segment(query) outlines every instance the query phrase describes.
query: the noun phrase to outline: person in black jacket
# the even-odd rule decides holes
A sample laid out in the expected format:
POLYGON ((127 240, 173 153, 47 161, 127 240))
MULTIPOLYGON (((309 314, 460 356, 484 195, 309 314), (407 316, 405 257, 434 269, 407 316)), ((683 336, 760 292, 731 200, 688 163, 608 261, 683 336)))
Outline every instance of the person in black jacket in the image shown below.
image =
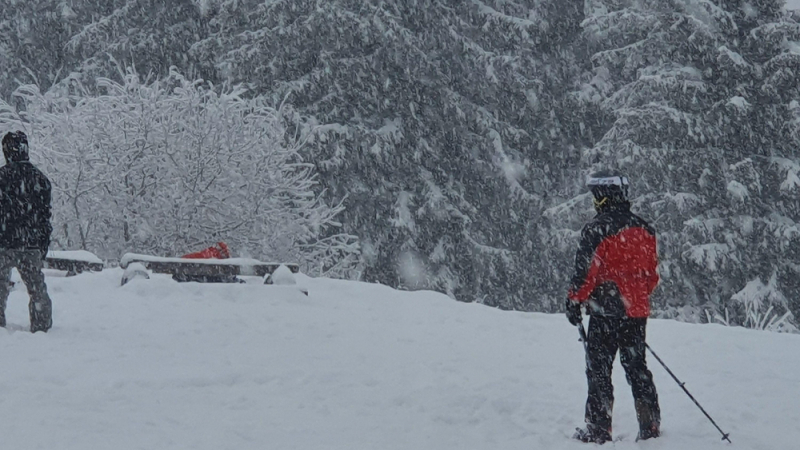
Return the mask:
POLYGON ((574 437, 585 442, 603 443, 611 440, 613 404, 614 400, 611 373, 613 362, 618 351, 628 382, 632 388, 639 427, 638 440, 658 437, 660 433, 660 411, 656 389, 645 359, 645 329, 650 310, 649 298, 659 281, 657 271, 658 261, 655 232, 646 221, 632 213, 627 197, 629 182, 625 176, 606 172, 593 175, 588 181, 597 214, 595 218, 584 227, 576 257, 576 268, 567 302, 567 317, 570 323, 577 326, 582 324, 581 305, 586 305, 590 318, 586 342, 588 391, 585 414, 586 429, 578 429, 574 437))
POLYGON ((52 325, 52 306, 42 272, 43 262, 48 250, 52 228, 50 221, 51 217, 51 184, 47 177, 29 161, 28 140, 24 132, 8 132, 2 139, 2 149, 7 164, 0 169, 0 326, 6 326, 5 311, 6 303, 9 293, 9 280, 12 267, 17 268, 28 290, 30 297, 29 307, 31 332, 42 331, 46 332, 52 325))

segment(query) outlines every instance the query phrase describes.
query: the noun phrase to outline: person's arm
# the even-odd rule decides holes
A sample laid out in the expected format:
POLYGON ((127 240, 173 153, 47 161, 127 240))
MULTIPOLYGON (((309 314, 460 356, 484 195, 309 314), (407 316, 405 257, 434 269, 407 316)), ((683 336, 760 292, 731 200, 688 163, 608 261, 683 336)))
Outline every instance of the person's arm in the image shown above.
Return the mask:
POLYGON ((52 199, 51 183, 46 177, 42 177, 41 183, 42 187, 39 198, 39 224, 40 236, 39 249, 43 252, 42 259, 46 258, 50 242, 52 231, 52 226, 51 222, 52 214, 52 207, 51 203, 52 199))
MULTIPOLYGON (((11 207, 11 203, 10 199, 8 195, 9 189, 7 177, 7 166, 3 166, 0 170, 0 214, 5 215, 9 211, 11 207)), ((0 222, 4 223, 6 222, 5 217, 3 217, 0 222)))
POLYGON ((648 230, 652 235, 652 240, 649 244, 649 252, 650 258, 647 270, 646 271, 648 295, 651 295, 659 283, 660 279, 658 272, 659 258, 658 260, 657 240, 655 230, 649 227, 648 230))
POLYGON ((596 251, 603 238, 594 225, 589 224, 582 230, 580 243, 576 252, 575 267, 575 273, 572 280, 572 284, 568 294, 568 298, 573 301, 584 302, 588 299, 592 292, 597 286, 597 276, 599 272, 599 261, 596 257, 596 251))

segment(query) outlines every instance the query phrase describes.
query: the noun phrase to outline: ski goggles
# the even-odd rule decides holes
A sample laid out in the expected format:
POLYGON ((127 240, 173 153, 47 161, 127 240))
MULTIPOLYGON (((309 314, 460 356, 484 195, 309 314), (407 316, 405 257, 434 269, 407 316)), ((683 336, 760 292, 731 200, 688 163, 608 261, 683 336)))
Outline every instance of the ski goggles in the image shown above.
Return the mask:
POLYGON ((587 186, 592 187, 614 186, 625 187, 629 187, 629 182, 627 177, 619 176, 615 176, 611 177, 603 177, 599 178, 595 177, 589 177, 587 180, 587 186))

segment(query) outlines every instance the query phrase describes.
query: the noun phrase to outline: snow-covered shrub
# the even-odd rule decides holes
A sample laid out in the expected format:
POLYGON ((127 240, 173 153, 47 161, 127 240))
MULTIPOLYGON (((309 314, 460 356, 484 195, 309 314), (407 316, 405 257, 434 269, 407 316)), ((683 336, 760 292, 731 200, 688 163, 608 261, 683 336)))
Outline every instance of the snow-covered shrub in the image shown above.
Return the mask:
POLYGON ((773 275, 765 285, 759 278, 750 281, 744 288, 731 297, 731 308, 725 307, 722 312, 713 313, 706 311, 708 322, 714 322, 729 326, 741 325, 747 328, 780 332, 798 332, 797 327, 792 324, 793 316, 788 309, 788 303, 786 298, 777 287, 777 273, 773 275))
POLYGON ((99 77, 91 90, 73 80, 43 94, 33 85, 19 87, 14 95, 25 106, 12 118, 7 105, 0 119, 0 128, 22 128, 29 133, 33 158, 52 179, 54 188, 54 247, 88 249, 107 257, 117 257, 128 251, 177 256, 225 240, 236 254, 272 260, 300 262, 306 271, 343 275, 353 268, 358 258, 354 237, 339 232, 335 217, 344 209, 341 205, 329 206, 314 190, 317 184, 314 165, 303 161, 298 151, 302 143, 288 136, 280 110, 273 109, 259 98, 247 98, 243 88, 220 89, 201 80, 190 80, 173 70, 165 80, 145 82, 132 70, 122 75, 122 83, 99 77))

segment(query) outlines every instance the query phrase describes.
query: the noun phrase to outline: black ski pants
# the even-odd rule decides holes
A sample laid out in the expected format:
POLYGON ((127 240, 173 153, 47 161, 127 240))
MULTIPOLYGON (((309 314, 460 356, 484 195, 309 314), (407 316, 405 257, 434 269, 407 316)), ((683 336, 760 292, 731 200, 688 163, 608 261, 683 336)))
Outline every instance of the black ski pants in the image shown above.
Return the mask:
POLYGON ((31 324, 32 329, 47 330, 52 326, 52 304, 50 299, 42 270, 43 266, 43 255, 41 250, 26 250, 0 249, 0 325, 5 327, 5 311, 9 290, 9 281, 12 267, 16 267, 27 288, 30 297, 29 308, 31 324))
POLYGON ((614 398, 611 376, 614 358, 619 350, 621 364, 625 371, 627 380, 632 389, 638 421, 641 429, 660 424, 660 411, 657 394, 651 373, 646 366, 645 341, 646 318, 623 318, 596 316, 591 316, 588 329, 587 343, 588 347, 587 362, 588 394, 585 416, 586 423, 602 429, 611 430, 614 398))

